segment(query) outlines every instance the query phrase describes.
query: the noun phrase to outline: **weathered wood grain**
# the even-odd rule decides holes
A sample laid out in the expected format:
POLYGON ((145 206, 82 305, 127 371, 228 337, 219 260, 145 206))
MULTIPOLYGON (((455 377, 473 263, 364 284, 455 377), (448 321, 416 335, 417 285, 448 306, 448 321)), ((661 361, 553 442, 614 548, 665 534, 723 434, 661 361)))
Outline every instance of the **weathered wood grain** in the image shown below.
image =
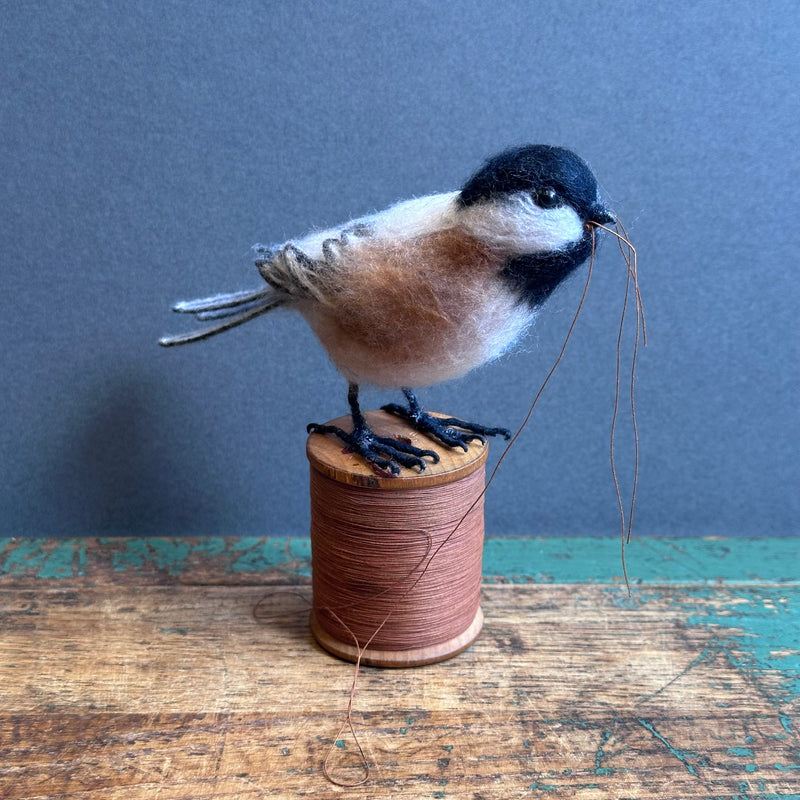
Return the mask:
MULTIPOLYGON (((38 576, 18 567, 31 559, 8 559, 0 584, 0 797, 109 799, 349 797, 470 798, 575 798, 585 800, 800 797, 798 584, 794 582, 649 583, 635 587, 630 598, 618 583, 503 583, 499 574, 484 586, 485 629, 475 644, 454 660, 416 670, 362 669, 352 718, 371 767, 369 783, 356 789, 341 790, 325 780, 321 765, 332 745, 331 771, 339 775, 359 775, 354 741, 348 734, 333 744, 344 718, 354 666, 332 658, 315 644, 308 628, 308 587, 301 584, 308 564, 284 549, 288 565, 281 584, 279 565, 259 585, 226 583, 226 569, 205 566, 185 558, 179 571, 142 560, 115 561, 111 554, 132 552, 122 539, 108 552, 76 540, 68 577, 38 576)), ((150 541, 142 552, 180 551, 180 541, 150 541)), ((48 560, 28 551, 40 572, 48 560)), ((249 552, 229 541, 223 552, 249 552)))

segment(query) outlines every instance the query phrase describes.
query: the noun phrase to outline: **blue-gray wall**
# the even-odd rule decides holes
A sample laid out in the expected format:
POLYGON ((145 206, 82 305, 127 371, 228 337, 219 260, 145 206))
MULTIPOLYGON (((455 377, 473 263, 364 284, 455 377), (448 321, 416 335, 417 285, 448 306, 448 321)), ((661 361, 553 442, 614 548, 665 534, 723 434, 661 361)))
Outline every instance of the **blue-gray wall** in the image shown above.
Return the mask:
MULTIPOLYGON (((560 2, 174 2, 4 3, 0 28, 0 200, 2 343, 0 535, 179 534, 304 534, 308 524, 304 426, 345 412, 345 386, 300 318, 277 313, 204 344, 177 350, 159 349, 155 339, 180 324, 167 310, 176 299, 259 284, 248 248, 371 211, 404 197, 457 188, 485 156, 514 143, 541 142, 568 145, 589 161, 637 246, 651 343, 639 363, 638 404, 642 454, 637 532, 644 534, 795 535, 798 516, 798 15, 796 2, 560 2)), ((489 499, 487 526, 491 533, 614 534, 618 527, 607 453, 613 395, 616 334, 625 276, 620 255, 609 242, 600 253, 589 299, 568 355, 523 438, 504 463, 489 499)), ((463 379, 422 393, 428 407, 509 426, 519 423, 560 345, 581 291, 580 277, 558 294, 518 352, 463 379)), ((623 480, 629 484, 629 437, 619 443, 623 480)), ((368 391, 368 407, 389 398, 368 391)))

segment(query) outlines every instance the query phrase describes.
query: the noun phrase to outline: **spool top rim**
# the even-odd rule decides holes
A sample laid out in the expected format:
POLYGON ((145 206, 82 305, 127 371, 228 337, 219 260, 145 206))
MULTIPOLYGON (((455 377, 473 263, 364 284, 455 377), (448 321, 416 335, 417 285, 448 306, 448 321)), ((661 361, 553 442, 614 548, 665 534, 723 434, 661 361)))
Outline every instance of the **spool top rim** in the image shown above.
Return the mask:
MULTIPOLYGON (((488 444, 475 440, 469 443, 467 451, 448 447, 418 432, 400 418, 380 410, 364 413, 371 430, 379 435, 403 439, 418 447, 435 451, 441 459, 436 463, 428 462, 424 471, 403 468, 398 476, 384 476, 378 473, 357 454, 346 451, 341 441, 334 437, 315 433, 309 435, 306 448, 307 456, 312 468, 323 475, 335 481, 361 487, 397 490, 416 489, 450 483, 465 477, 480 468, 485 462, 488 455, 488 444)), ((352 430, 352 420, 348 415, 327 422, 348 431, 352 430)))

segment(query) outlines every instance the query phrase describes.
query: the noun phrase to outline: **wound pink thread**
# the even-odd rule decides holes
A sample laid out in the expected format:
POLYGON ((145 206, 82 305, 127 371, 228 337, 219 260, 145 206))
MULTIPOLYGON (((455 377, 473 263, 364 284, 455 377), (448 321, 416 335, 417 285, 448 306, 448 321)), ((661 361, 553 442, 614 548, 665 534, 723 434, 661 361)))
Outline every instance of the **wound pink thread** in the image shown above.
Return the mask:
POLYGON ((483 466, 454 482, 422 488, 391 491, 342 484, 311 469, 311 522, 313 603, 318 622, 329 635, 342 642, 384 650, 409 650, 442 644, 462 634, 474 620, 479 609, 483 537, 483 509, 482 496, 485 473, 483 466))

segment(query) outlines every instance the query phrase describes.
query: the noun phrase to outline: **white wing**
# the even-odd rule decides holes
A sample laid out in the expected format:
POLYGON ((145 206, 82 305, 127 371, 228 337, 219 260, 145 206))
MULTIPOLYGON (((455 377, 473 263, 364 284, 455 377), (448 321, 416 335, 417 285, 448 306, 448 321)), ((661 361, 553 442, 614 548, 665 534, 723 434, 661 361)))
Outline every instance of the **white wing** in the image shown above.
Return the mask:
POLYGON ((310 258, 317 260, 324 257, 323 244, 329 240, 340 240, 343 235, 352 242, 359 238, 395 240, 405 240, 452 227, 456 224, 456 207, 455 200, 460 192, 435 194, 400 202, 380 212, 352 220, 340 226, 320 231, 315 231, 302 238, 289 242, 310 258))

